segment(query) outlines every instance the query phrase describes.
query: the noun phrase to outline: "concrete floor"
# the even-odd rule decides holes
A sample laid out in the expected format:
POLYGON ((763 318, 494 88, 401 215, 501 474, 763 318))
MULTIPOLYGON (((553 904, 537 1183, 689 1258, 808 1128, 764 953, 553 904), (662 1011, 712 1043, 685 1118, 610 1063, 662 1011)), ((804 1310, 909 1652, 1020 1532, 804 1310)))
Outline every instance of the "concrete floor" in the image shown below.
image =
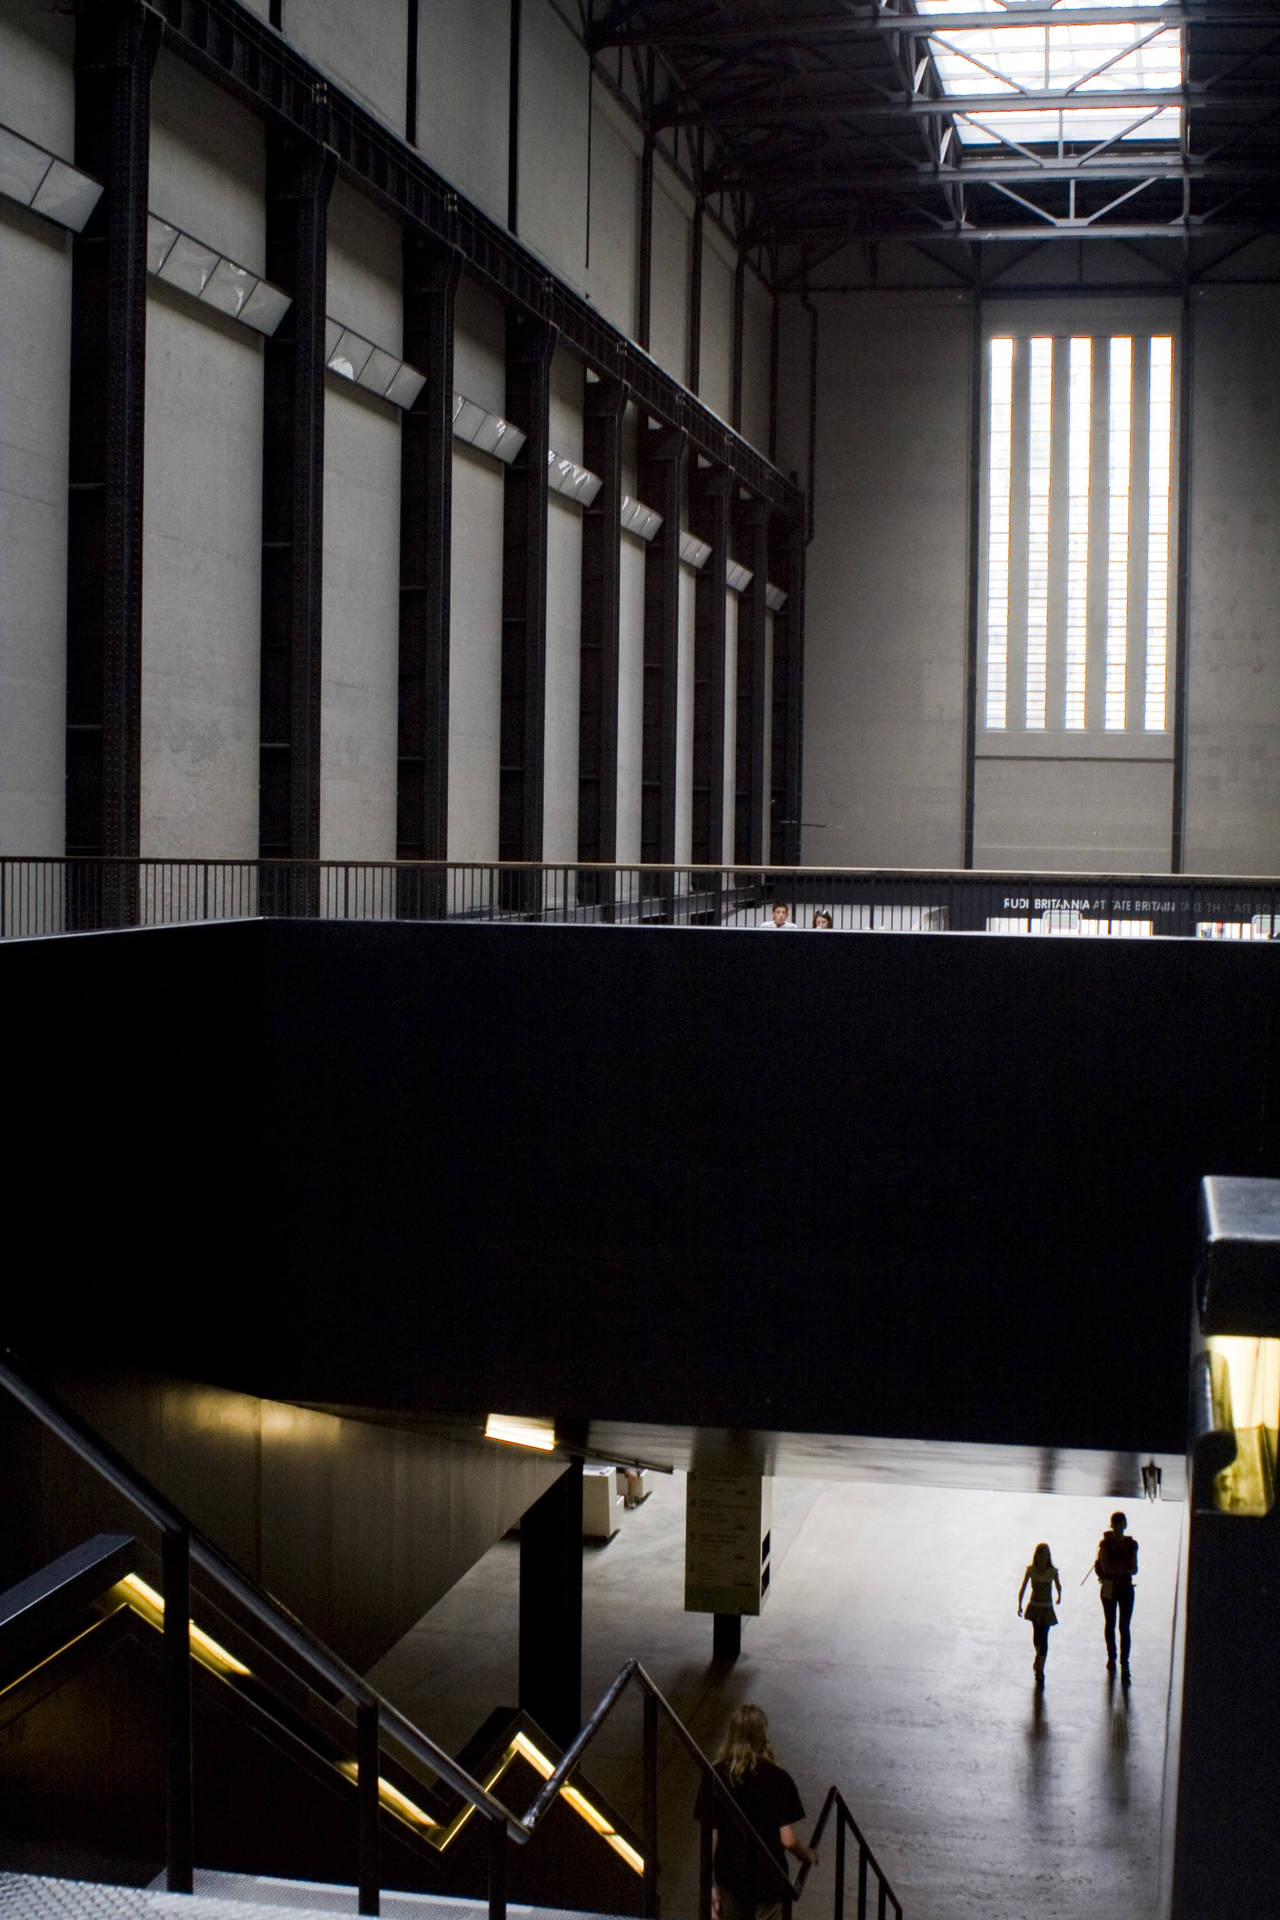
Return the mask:
MULTIPOLYGON (((586 1547, 584 1586, 584 1707, 589 1709, 628 1656, 637 1656, 706 1752, 713 1754, 730 1711, 747 1698, 765 1706, 779 1759, 794 1773, 811 1819, 831 1782, 838 1784, 912 1920, 1095 1920, 1101 1910, 1147 1920, 1155 1914, 1172 1620, 1183 1504, 1124 1502, 1141 1554, 1131 1689, 1108 1684, 1095 1580, 1080 1585, 1114 1501, 1089 1497, 780 1478, 774 1481, 773 1587, 761 1619, 744 1621, 742 1657, 732 1667, 711 1662, 711 1618, 682 1612, 684 1475, 648 1477, 651 1495, 605 1547, 586 1547), (1035 1543, 1049 1541, 1064 1584, 1043 1695, 1033 1689, 1031 1631, 1015 1614, 1017 1588, 1035 1543)), ((518 1546, 502 1540, 372 1672, 375 1684, 453 1752, 496 1704, 515 1701, 518 1546)), ((662 1912, 691 1917, 697 1906, 694 1771, 667 1740, 661 1790, 662 1912)), ((636 1703, 616 1713, 590 1756, 585 1773, 623 1814, 638 1820, 639 1711, 636 1703)), ((817 1920, 832 1912, 833 1874, 829 1848, 796 1913, 817 1920)))

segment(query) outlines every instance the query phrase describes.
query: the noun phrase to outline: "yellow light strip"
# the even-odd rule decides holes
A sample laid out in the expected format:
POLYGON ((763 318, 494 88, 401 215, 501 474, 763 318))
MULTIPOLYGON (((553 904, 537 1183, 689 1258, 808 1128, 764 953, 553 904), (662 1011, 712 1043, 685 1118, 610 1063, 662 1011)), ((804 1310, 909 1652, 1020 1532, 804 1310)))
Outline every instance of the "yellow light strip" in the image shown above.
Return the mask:
MULTIPOLYGON (((189 1637, 192 1654, 202 1665, 221 1674, 234 1674, 244 1677, 250 1676, 250 1669, 193 1622, 188 1621, 189 1637)), ((163 1628, 165 1603, 163 1597, 135 1574, 129 1574, 119 1583, 129 1593, 129 1605, 153 1626, 163 1628)))
POLYGON ((553 1424, 540 1419, 494 1413, 486 1417, 485 1438, 550 1452, 555 1449, 556 1438, 553 1424))
MULTIPOLYGON (((438 1851, 443 1852, 469 1820, 474 1808, 466 1803, 446 1826, 388 1781, 379 1775, 379 1802, 415 1828, 438 1851)), ((568 1806, 610 1846, 638 1876, 644 1873, 644 1859, 616 1830, 610 1822, 576 1787, 565 1785, 558 1791, 568 1806)), ((192 1654, 207 1668, 219 1674, 251 1677, 251 1671, 192 1621, 188 1624, 192 1654)), ((517 1756, 524 1758, 545 1781, 555 1771, 553 1763, 523 1731, 516 1733, 484 1786, 492 1793, 517 1756)), ((132 1609, 155 1628, 163 1629, 164 1597, 133 1573, 119 1582, 132 1609)), ((358 1780, 358 1765, 353 1759, 337 1762, 338 1771, 354 1785, 358 1780)))

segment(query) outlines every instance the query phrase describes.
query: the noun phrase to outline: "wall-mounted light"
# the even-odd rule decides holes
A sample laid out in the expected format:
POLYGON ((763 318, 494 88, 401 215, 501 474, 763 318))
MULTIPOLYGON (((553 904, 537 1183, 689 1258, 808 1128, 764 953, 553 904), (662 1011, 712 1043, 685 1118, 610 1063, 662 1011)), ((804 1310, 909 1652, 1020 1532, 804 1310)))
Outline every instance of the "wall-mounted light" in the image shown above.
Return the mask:
POLYGON ((525 443, 526 435, 503 417, 489 412, 462 394, 455 392, 453 396, 453 437, 492 455, 508 465, 514 460, 525 443))
POLYGON ((148 214, 148 271, 152 276, 265 335, 273 334, 291 303, 290 295, 154 214, 148 214))
POLYGON ((490 1414, 486 1421, 485 1438, 550 1452, 556 1448, 556 1438, 553 1423, 534 1418, 496 1414, 490 1414))
POLYGON ((72 231, 81 232, 104 190, 101 184, 8 127, 0 125, 0 194, 72 231))
POLYGON ((710 556, 711 550, 710 544, 687 532, 682 532, 680 536, 679 549, 680 560, 695 570, 701 570, 710 556))
POLYGON ((330 316, 326 318, 325 363, 328 371, 405 410, 411 407, 426 384, 426 375, 330 316))
POLYGON ((646 542, 652 540, 663 523, 663 516, 640 501, 628 495, 622 495, 620 522, 622 530, 632 532, 646 542))
POLYGON ((781 611, 787 600, 787 592, 771 583, 766 583, 765 600, 767 609, 776 613, 781 611))
POLYGON ((740 594, 750 585, 754 577, 753 571, 730 559, 726 566, 726 584, 733 591, 740 594))
POLYGON ((548 485, 553 491, 586 507, 594 502, 602 485, 601 478, 568 457, 549 449, 548 454, 548 485))

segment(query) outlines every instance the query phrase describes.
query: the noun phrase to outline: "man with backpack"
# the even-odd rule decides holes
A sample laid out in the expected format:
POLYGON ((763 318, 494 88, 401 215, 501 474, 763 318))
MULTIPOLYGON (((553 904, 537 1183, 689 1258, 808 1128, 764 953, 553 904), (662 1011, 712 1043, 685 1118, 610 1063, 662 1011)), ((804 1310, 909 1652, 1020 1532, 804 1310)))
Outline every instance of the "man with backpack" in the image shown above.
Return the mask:
POLYGON ((1127 1520, 1123 1511, 1112 1514, 1109 1528, 1100 1541, 1094 1568, 1100 1583, 1108 1673, 1114 1673, 1117 1661, 1116 1627, 1119 1623, 1119 1663, 1122 1685, 1130 1682, 1131 1620, 1135 1598, 1133 1585, 1138 1563, 1138 1542, 1127 1534, 1127 1520))

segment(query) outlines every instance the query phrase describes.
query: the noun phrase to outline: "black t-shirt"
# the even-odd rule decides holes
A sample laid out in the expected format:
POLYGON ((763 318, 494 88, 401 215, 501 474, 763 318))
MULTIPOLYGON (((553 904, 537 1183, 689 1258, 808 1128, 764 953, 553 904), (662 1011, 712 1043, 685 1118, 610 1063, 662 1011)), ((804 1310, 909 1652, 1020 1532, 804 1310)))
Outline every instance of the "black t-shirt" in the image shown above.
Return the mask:
MULTIPOLYGON (((758 1833, 784 1872, 786 1857, 779 1835, 780 1828, 803 1818, 804 1810, 791 1774, 764 1759, 735 1783, 730 1780, 726 1761, 717 1762, 715 1772, 729 1789, 735 1803, 758 1833)), ((771 1902, 781 1896, 769 1882, 758 1852, 739 1831, 727 1814, 721 1814, 718 1801, 704 1780, 700 1788, 694 1811, 697 1818, 709 1817, 718 1834, 714 1868, 715 1881, 731 1890, 744 1902, 771 1902), (756 1893, 757 1866, 762 1881, 758 1897, 756 1893)))

